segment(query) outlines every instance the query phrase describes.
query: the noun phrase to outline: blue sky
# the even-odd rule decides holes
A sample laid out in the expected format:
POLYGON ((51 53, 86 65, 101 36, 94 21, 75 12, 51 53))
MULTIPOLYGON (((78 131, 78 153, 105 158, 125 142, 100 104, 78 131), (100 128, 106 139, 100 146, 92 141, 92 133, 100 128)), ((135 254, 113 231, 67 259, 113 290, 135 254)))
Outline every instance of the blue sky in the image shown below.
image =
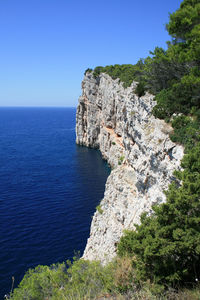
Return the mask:
POLYGON ((6 0, 0 0, 0 106, 76 106, 81 90, 81 82, 85 69, 101 65, 136 63, 139 58, 145 57, 157 46, 166 47, 166 41, 170 39, 164 26, 168 21, 168 15, 178 9, 182 0, 167 0, 163 1, 157 0, 103 0, 99 1, 91 0, 6 0))

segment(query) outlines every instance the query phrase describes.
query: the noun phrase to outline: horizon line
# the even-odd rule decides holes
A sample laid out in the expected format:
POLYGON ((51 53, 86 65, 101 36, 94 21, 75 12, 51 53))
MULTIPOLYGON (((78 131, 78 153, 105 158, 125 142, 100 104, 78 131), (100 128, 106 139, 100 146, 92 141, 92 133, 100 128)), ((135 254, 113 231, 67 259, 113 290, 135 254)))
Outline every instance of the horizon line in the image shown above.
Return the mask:
POLYGON ((1 106, 0 104, 0 108, 76 108, 76 106, 52 106, 54 105, 50 106, 34 106, 18 105, 10 105, 6 106, 6 105, 1 106))

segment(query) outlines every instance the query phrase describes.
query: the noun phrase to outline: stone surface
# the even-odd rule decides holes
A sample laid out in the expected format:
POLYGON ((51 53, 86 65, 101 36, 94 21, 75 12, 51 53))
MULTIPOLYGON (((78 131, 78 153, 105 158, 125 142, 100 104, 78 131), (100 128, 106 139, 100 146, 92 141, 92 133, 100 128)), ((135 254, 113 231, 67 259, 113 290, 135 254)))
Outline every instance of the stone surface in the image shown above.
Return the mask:
POLYGON ((111 260, 115 256, 117 243, 122 235, 124 229, 131 229, 140 222, 140 214, 145 211, 151 212, 151 205, 157 203, 161 203, 165 201, 165 196, 163 192, 174 179, 173 174, 174 170, 180 168, 180 161, 183 156, 183 147, 172 142, 169 137, 172 128, 162 120, 156 119, 152 114, 152 110, 155 104, 154 97, 147 93, 142 97, 139 98, 134 92, 137 83, 133 82, 131 86, 125 89, 118 79, 114 81, 108 74, 101 74, 96 80, 91 73, 87 73, 82 83, 82 95, 79 99, 79 104, 77 108, 76 123, 76 141, 78 144, 100 149, 103 158, 107 160, 112 169, 111 173, 107 180, 104 197, 100 204, 102 210, 95 212, 92 222, 90 236, 87 242, 83 257, 90 260, 97 259, 105 263, 111 260))

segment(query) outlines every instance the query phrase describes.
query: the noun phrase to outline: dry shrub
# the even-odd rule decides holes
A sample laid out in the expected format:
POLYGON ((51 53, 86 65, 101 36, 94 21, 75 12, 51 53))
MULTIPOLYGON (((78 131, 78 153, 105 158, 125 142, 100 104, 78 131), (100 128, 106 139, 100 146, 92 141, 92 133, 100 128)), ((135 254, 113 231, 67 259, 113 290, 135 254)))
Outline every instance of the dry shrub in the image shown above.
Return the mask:
POLYGON ((197 289, 185 289, 177 291, 168 291, 166 294, 166 299, 169 300, 199 300, 200 298, 200 288, 195 288, 197 289))
POLYGON ((133 266, 133 258, 128 257, 124 257, 120 258, 118 257, 115 262, 116 266, 114 276, 114 284, 120 292, 121 291, 127 291, 128 289, 132 289, 131 290, 136 288, 136 285, 134 281, 135 277, 133 266))

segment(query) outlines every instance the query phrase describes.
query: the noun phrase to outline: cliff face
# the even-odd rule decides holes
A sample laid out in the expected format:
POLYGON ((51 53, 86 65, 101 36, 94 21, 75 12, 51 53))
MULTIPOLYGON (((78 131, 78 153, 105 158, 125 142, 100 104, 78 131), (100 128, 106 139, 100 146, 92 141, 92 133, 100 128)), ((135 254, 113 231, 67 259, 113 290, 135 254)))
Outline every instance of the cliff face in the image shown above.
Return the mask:
POLYGON ((116 246, 125 229, 133 229, 135 224, 139 223, 141 213, 145 211, 151 212, 151 206, 156 203, 160 203, 166 200, 162 190, 167 189, 168 185, 173 179, 173 170, 180 168, 180 161, 183 155, 183 150, 182 146, 174 144, 169 137, 172 128, 162 120, 155 119, 151 112, 155 104, 152 95, 148 94, 140 98, 133 92, 137 83, 132 83, 131 87, 124 89, 122 84, 118 80, 114 80, 106 74, 101 74, 96 80, 91 73, 87 73, 82 83, 82 95, 79 99, 79 104, 77 109, 76 124, 76 141, 78 144, 100 149, 102 155, 112 167, 111 173, 107 180, 104 197, 100 204, 101 209, 95 212, 92 222, 90 234, 83 257, 90 260, 96 259, 100 260, 104 263, 112 259, 116 252, 116 246))

